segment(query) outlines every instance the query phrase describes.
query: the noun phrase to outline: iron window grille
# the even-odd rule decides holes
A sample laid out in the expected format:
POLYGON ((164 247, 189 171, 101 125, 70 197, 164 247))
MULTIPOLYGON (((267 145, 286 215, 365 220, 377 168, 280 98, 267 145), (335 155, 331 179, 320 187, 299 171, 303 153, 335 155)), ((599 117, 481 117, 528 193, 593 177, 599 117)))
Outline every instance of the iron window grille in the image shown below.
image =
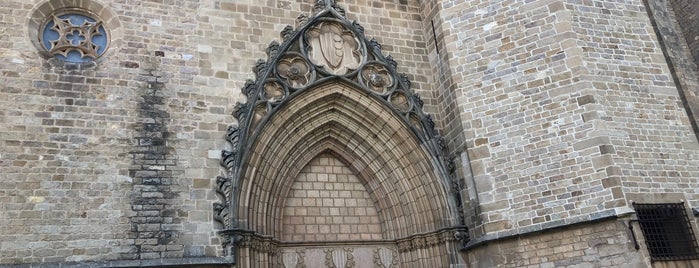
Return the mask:
POLYGON ((676 260, 699 259, 699 249, 685 209, 684 203, 642 204, 633 202, 633 205, 651 257, 651 261, 668 260, 676 260))

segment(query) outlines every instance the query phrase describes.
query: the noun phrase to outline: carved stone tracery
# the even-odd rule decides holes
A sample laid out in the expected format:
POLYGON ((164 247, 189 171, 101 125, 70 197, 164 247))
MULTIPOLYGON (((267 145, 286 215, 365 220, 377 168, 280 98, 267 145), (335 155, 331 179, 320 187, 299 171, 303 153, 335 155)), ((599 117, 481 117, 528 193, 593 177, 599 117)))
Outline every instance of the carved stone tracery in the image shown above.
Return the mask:
POLYGON ((383 94, 387 92, 392 89, 395 84, 394 79, 387 67, 382 64, 376 63, 369 63, 362 67, 359 78, 360 83, 371 90, 380 94, 383 94))
POLYGON ((311 80, 313 73, 312 67, 308 64, 306 60, 300 55, 293 54, 289 54, 282 57, 279 61, 277 65, 277 71, 280 77, 283 78, 287 85, 293 88, 302 88, 308 85, 311 80))
POLYGON ((97 59, 104 50, 107 44, 106 36, 101 40, 106 40, 100 44, 94 41, 96 37, 105 35, 103 22, 81 14, 74 14, 70 13, 61 15, 54 14, 46 23, 44 31, 52 32, 56 39, 47 37, 46 33, 41 37, 48 39, 43 41, 50 55, 60 55, 68 59, 70 52, 78 52, 81 58, 97 59), (83 21, 75 25, 74 21, 83 21))
MULTIPOLYGON (((237 218, 238 212, 239 188, 247 167, 242 165, 251 157, 247 152, 265 125, 284 104, 305 91, 332 80, 352 85, 388 107, 407 127, 431 158, 430 163, 445 187, 451 187, 451 172, 442 139, 435 129, 431 116, 422 111, 422 99, 410 89, 411 84, 407 76, 396 71, 397 64, 391 57, 382 55, 380 44, 374 40, 367 40, 364 36, 364 29, 356 22, 346 20, 343 9, 330 0, 319 0, 315 6, 317 13, 312 16, 301 15, 297 21, 297 29, 287 25, 281 33, 283 43, 272 42, 267 50, 268 58, 257 62, 254 69, 257 79, 248 81, 242 91, 247 97, 247 103, 237 103, 235 113, 239 125, 230 128, 227 137, 232 146, 231 150, 223 150, 222 161, 227 173, 219 182, 217 191, 225 204, 214 204, 215 218, 225 229, 220 233, 225 237, 240 232, 241 224, 237 218)), ((453 233, 449 238, 443 237, 443 231, 438 234, 396 239, 400 253, 455 240, 453 233)), ((252 247, 267 252, 272 252, 264 246, 251 244, 253 239, 230 239, 223 239, 243 248, 252 247)), ((455 204, 460 198, 455 198, 448 203, 453 213, 459 214, 460 205, 455 204)), ((454 226, 461 226, 463 222, 453 222, 454 226)), ((444 189, 449 193, 458 191, 444 189)), ((253 231, 244 229, 243 233, 253 231)))

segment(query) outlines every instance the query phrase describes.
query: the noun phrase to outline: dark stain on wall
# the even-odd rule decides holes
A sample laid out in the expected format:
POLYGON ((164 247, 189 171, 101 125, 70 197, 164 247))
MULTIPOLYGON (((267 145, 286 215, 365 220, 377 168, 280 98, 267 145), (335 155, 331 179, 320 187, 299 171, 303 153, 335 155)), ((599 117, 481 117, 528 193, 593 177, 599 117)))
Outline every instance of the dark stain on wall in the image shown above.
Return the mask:
POLYGON ((172 201, 177 197, 177 193, 172 189, 174 181, 173 169, 177 164, 172 147, 167 145, 170 134, 168 130, 168 123, 172 119, 165 106, 165 96, 166 84, 158 81, 158 77, 153 71, 141 76, 145 81, 141 89, 142 93, 139 105, 139 118, 135 128, 138 135, 134 139, 134 148, 131 154, 133 158, 133 167, 130 171, 130 175, 133 179, 133 187, 131 199, 133 214, 130 218, 136 252, 126 258, 141 259, 166 258, 182 257, 183 247, 177 244, 179 225, 180 221, 177 217, 177 213, 172 205, 172 201))

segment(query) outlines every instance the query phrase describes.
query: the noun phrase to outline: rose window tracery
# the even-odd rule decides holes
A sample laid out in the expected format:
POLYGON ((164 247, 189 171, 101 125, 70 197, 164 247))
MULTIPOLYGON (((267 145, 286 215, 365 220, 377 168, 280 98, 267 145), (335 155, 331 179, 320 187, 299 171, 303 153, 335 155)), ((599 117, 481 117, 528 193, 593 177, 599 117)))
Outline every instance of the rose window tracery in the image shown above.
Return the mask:
POLYGON ((49 17, 42 28, 40 37, 41 43, 50 55, 61 60, 68 62, 85 62, 95 60, 104 54, 108 46, 109 40, 107 32, 101 20, 95 19, 87 15, 75 12, 69 12, 61 14, 55 14, 49 17))

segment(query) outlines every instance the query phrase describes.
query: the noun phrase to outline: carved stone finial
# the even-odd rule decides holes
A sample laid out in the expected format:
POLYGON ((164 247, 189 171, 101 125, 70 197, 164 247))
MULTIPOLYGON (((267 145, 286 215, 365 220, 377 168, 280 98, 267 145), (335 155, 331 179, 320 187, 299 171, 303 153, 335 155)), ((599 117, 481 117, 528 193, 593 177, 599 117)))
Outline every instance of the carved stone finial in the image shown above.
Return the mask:
POLYGON ((285 42, 290 39, 293 35, 294 31, 293 27, 291 25, 287 25, 280 33, 280 34, 282 38, 285 42))
POLYGON ((263 76, 264 73, 267 69, 267 63, 262 59, 258 59, 254 67, 254 71, 258 78, 263 76))
POLYGON ((399 76, 402 82, 405 86, 406 87, 405 89, 406 91, 410 91, 411 85, 412 84, 411 82, 405 73, 401 73, 399 76))
POLYGON ((273 59, 274 58, 278 55, 279 51, 279 43, 275 41, 272 41, 268 46, 266 50, 266 54, 267 54, 269 59, 273 59))
POLYGON ((243 125, 243 123, 246 119, 246 114, 249 108, 249 105, 246 103, 242 103, 238 102, 235 107, 234 110, 234 114, 239 123, 239 124, 243 125))
POLYGON ((313 8, 314 9, 314 13, 316 13, 316 14, 322 11, 326 8, 326 0, 316 0, 316 1, 313 8))
POLYGON ((381 47, 381 45, 376 39, 372 38, 369 42, 372 48, 377 54, 381 54, 382 45, 381 47))
POLYGON ((296 22, 296 27, 299 28, 300 28, 306 25, 308 21, 309 18, 307 14, 301 14, 297 17, 296 22))
POLYGON ((346 17, 346 13, 345 9, 340 6, 336 4, 334 0, 330 0, 332 4, 331 3, 332 8, 336 10, 342 17, 346 17))
POLYGON ((424 104, 423 100, 421 98, 418 94, 414 94, 412 95, 413 101, 419 108, 420 109, 422 109, 424 104))
POLYGON ((227 140, 235 147, 237 147, 239 139, 239 130, 240 130, 238 126, 229 126, 226 136, 227 140))
POLYGON ((391 66, 394 70, 397 69, 397 63, 392 56, 393 55, 388 55, 386 58, 386 60, 391 66))
POLYGON ((360 25, 357 21, 352 21, 352 26, 362 35, 364 35, 364 27, 360 25))
POLYGON ((255 81, 250 79, 247 79, 245 84, 243 88, 243 92, 249 99, 253 93, 254 94, 255 85, 255 81))
POLYGON ((228 192, 229 192, 231 184, 231 180, 229 178, 220 176, 217 176, 216 181, 217 188, 216 189, 217 192, 225 197, 228 192))
POLYGON ((237 152, 235 151, 222 150, 222 158, 221 163, 222 161, 223 166, 230 170, 234 168, 235 167, 236 159, 237 152))
POLYGON ((228 203, 219 203, 217 202, 213 204, 214 216, 214 220, 224 225, 226 224, 227 220, 229 214, 228 203))

